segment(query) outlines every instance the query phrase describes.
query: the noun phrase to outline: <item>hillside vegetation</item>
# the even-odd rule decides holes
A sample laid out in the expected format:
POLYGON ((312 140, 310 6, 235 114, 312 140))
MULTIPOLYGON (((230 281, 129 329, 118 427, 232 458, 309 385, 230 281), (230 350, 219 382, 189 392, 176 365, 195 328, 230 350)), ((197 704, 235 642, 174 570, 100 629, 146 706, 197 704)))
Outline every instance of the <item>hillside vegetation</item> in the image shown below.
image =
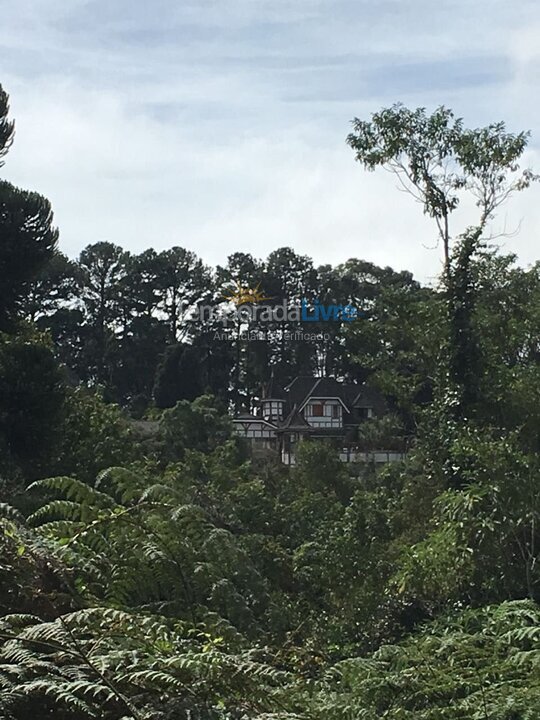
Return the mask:
MULTIPOLYGON (((0 621, 0 719, 101 720, 537 720, 540 707, 540 263, 525 270, 487 242, 487 222, 502 201, 535 179, 517 168, 527 135, 508 135, 501 124, 470 132, 443 108, 431 116, 396 106, 356 125, 348 142, 366 168, 387 165, 407 178, 438 226, 445 256, 440 282, 425 289, 410 276, 354 259, 339 267, 320 267, 284 248, 263 262, 233 254, 227 268, 209 269, 184 249, 132 256, 105 242, 89 247, 75 263, 60 255, 49 202, 38 195, 0 182, 0 621), (303 443, 294 467, 252 459, 232 430, 228 409, 248 403, 272 365, 278 377, 317 371, 372 384, 388 397, 392 415, 368 425, 364 445, 393 441, 408 449, 405 460, 384 466, 348 467, 326 443, 303 443), (213 328, 194 327, 182 317, 179 301, 220 303, 219 288, 234 277, 254 285, 262 279, 272 297, 348 300, 364 310, 359 320, 334 326, 323 346, 267 341, 250 344, 232 327, 225 341, 213 341, 213 328), (477 197, 479 224, 452 236, 448 222, 462 190, 477 197), (145 434, 133 418, 151 419, 156 430, 145 434)), ((8 150, 13 134, 5 93, 0 89, 0 159, 8 150)))

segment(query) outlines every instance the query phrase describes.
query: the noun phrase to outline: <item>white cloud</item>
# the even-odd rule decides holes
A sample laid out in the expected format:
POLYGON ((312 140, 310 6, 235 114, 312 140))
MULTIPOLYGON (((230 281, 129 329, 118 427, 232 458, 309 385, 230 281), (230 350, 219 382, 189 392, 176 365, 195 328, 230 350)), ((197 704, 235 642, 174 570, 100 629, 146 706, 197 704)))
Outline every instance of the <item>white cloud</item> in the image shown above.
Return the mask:
MULTIPOLYGON (((1 81, 11 94, 18 138, 4 170, 9 179, 51 197, 65 250, 74 256, 89 242, 106 239, 136 250, 180 244, 195 250, 211 263, 222 262, 231 251, 242 250, 261 256, 285 244, 322 262, 337 262, 356 256, 401 269, 409 268, 426 280, 438 272, 440 252, 425 248, 434 244, 434 229, 411 199, 398 192, 391 176, 363 173, 344 142, 349 120, 399 99, 414 105, 449 104, 472 125, 505 118, 512 129, 531 127, 540 136, 537 100, 537 52, 531 29, 535 6, 524 1, 516 11, 501 1, 471 5, 461 0, 441 6, 422 0, 407 4, 407 14, 402 3, 302 2, 235 0, 226 7, 216 1, 177 3, 165 0, 155 4, 23 0, 11 5, 0 30, 1 81), (483 32, 473 47, 468 44, 482 19, 483 32)), ((512 229, 523 219, 520 235, 506 241, 506 250, 517 250, 524 264, 535 260, 540 217, 537 188, 511 201, 500 220, 512 229)), ((529 156, 537 168, 540 164, 536 143, 529 156)), ((470 218, 465 207, 462 222, 470 218)))

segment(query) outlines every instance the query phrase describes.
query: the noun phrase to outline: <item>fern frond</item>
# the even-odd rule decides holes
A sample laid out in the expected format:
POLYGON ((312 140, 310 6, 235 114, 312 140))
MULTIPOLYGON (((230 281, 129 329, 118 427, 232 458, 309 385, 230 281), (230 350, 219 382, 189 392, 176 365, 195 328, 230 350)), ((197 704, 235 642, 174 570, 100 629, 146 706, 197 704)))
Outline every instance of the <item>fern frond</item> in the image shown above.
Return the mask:
POLYGON ((98 507, 107 508, 114 507, 116 504, 111 496, 95 489, 85 483, 73 478, 65 476, 47 478, 33 482, 28 488, 29 491, 46 491, 62 495, 67 499, 79 503, 86 503, 98 507))
POLYGON ((111 467, 102 471, 98 474, 95 486, 96 490, 101 490, 110 497, 112 495, 118 503, 125 505, 130 504, 135 500, 139 498, 144 487, 143 481, 133 472, 123 467, 111 467))
POLYGON ((24 516, 15 508, 4 502, 0 502, 0 520, 8 520, 14 523, 22 526, 25 522, 24 516))

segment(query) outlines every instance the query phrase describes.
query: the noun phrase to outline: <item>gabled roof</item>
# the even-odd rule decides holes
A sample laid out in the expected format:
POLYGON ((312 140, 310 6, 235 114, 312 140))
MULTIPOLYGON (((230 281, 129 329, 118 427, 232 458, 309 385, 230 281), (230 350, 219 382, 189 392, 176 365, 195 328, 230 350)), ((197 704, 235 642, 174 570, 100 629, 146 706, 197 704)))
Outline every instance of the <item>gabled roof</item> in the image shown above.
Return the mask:
POLYGON ((334 378, 315 378, 312 376, 298 376, 285 388, 290 398, 291 403, 295 403, 301 409, 310 398, 323 399, 338 399, 348 413, 351 404, 351 400, 358 394, 358 386, 340 382, 334 378))
POLYGON ((349 409, 346 400, 347 395, 345 391, 347 386, 332 378, 319 378, 310 391, 303 404, 307 402, 309 398, 324 399, 338 399, 341 403, 347 412, 349 409))
POLYGON ((342 390, 344 399, 349 408, 354 407, 354 402, 357 397, 361 391, 362 386, 358 384, 354 383, 343 384, 343 388, 342 390))
POLYGON ((377 416, 383 415, 387 410, 387 404, 385 398, 378 390, 365 384, 347 383, 331 378, 317 378, 313 376, 303 375, 297 376, 284 388, 275 380, 273 374, 268 384, 263 390, 263 399, 284 401, 284 413, 288 413, 283 421, 273 423, 264 419, 261 415, 253 415, 249 413, 241 413, 235 417, 235 422, 255 422, 264 423, 274 428, 293 428, 304 429, 313 427, 300 414, 304 406, 309 399, 323 400, 328 399, 339 400, 343 407, 346 414, 350 414, 353 408, 372 408, 377 416))
POLYGON ((343 385, 333 378, 318 378, 310 393, 312 396, 316 395, 320 397, 335 397, 342 393, 343 385))
POLYGON ((257 419, 257 416, 254 415, 248 411, 244 410, 236 414, 234 418, 236 420, 248 420, 252 419, 253 420, 257 419))
POLYGON ((383 395, 376 389, 367 385, 362 385, 351 406, 358 408, 373 408, 377 414, 382 414, 387 410, 387 405, 383 395))
POLYGON ((291 405, 300 405, 309 394, 310 391, 318 380, 312 376, 304 376, 300 375, 293 379, 291 383, 285 387, 286 393, 291 405))
POLYGON ((302 430, 311 429, 311 427, 307 421, 303 417, 300 413, 296 405, 295 405, 287 417, 280 426, 280 429, 285 429, 292 430, 297 429, 302 430))
POLYGON ((263 392, 262 396, 263 400, 286 400, 286 395, 285 391, 281 385, 276 381, 272 373, 271 379, 265 387, 263 387, 263 392))

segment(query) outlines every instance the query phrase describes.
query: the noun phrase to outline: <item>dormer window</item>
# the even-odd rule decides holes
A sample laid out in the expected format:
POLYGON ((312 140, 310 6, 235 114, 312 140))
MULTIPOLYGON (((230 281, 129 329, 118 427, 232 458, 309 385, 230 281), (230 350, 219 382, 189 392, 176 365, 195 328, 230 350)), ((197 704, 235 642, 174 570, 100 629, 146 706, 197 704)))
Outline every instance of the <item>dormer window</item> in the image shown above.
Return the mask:
POLYGON ((324 415, 324 405, 321 403, 316 403, 311 406, 312 412, 311 414, 315 417, 323 417, 324 415))

